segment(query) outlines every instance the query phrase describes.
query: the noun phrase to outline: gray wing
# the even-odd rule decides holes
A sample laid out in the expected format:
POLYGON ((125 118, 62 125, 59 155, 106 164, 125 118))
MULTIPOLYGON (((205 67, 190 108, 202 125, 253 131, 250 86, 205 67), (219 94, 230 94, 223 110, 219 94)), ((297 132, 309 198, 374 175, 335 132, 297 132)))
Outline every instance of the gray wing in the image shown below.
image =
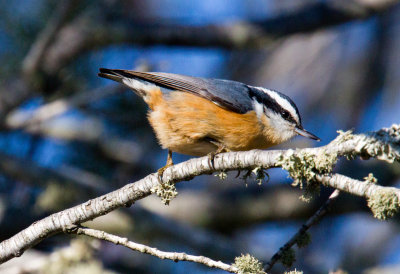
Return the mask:
POLYGON ((211 101, 221 107, 231 111, 243 114, 253 109, 252 106, 252 101, 249 95, 249 86, 239 82, 227 80, 201 78, 168 73, 150 72, 140 72, 127 70, 107 69, 100 68, 100 74, 114 74, 129 78, 134 78, 150 82, 162 87, 190 93, 202 97, 211 101))

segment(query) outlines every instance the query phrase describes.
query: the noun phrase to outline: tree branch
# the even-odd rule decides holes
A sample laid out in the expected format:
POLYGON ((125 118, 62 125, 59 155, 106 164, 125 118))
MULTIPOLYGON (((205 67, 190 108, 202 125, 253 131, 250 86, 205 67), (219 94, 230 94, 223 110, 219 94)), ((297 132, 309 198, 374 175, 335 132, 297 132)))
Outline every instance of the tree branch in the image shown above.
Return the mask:
POLYGON ((190 255, 185 253, 177 252, 169 252, 161 251, 156 248, 137 243, 130 241, 126 238, 119 237, 105 232, 97 230, 79 226, 80 227, 73 227, 65 232, 72 233, 80 235, 84 235, 98 239, 107 241, 113 243, 117 245, 121 245, 133 250, 143 253, 152 255, 161 259, 165 259, 172 260, 176 262, 181 261, 188 261, 197 263, 205 265, 211 268, 216 268, 227 271, 233 273, 238 273, 238 269, 234 266, 218 261, 213 260, 207 257, 190 255))
POLYGON ((33 74, 37 72, 40 65, 47 50, 53 41, 56 37, 59 31, 67 20, 70 14, 76 6, 77 2, 76 0, 63 0, 58 4, 56 9, 50 20, 46 26, 43 30, 38 36, 35 42, 30 49, 27 55, 23 61, 22 68, 24 75, 27 79, 31 80, 33 74))
POLYGON ((281 247, 278 252, 273 255, 271 259, 266 265, 264 269, 266 272, 270 271, 275 263, 282 258, 285 253, 289 251, 292 247, 294 245, 298 242, 301 237, 304 237, 308 229, 315 224, 321 220, 326 214, 329 210, 332 203, 336 200, 340 193, 336 188, 332 193, 328 199, 318 210, 315 214, 306 221, 294 236, 281 247))
POLYGON ((212 47, 217 47, 229 49, 262 48, 279 38, 295 33, 310 32, 356 20, 362 20, 385 11, 399 2, 398 0, 380 0, 376 1, 358 0, 354 1, 330 0, 307 5, 299 10, 289 12, 263 20, 251 22, 237 22, 232 24, 197 26, 185 26, 174 24, 160 24, 156 25, 142 24, 133 24, 132 18, 126 18, 125 12, 109 13, 124 7, 117 2, 112 8, 105 6, 96 14, 84 14, 60 30, 56 41, 49 49, 43 64, 45 71, 50 73, 67 64, 83 52, 113 44, 129 43, 139 45, 158 45, 212 47))
MULTIPOLYGON (((314 166, 321 164, 322 160, 333 155, 350 157, 361 156, 365 158, 371 157, 392 162, 400 160, 400 126, 394 125, 390 128, 386 128, 375 132, 354 135, 349 132, 342 133, 328 145, 322 147, 291 150, 277 150, 265 151, 255 150, 244 152, 233 152, 216 155, 214 162, 215 170, 211 169, 208 163, 208 156, 189 160, 166 169, 162 179, 165 183, 160 183, 157 173, 151 174, 137 182, 126 185, 122 188, 74 207, 51 215, 35 223, 9 239, 0 243, 0 262, 4 262, 14 257, 19 256, 27 249, 53 234, 58 233, 70 226, 79 224, 105 214, 117 208, 131 205, 136 201, 149 195, 156 190, 181 181, 189 180, 198 175, 211 173, 215 171, 225 171, 241 169, 253 169, 260 166, 265 169, 282 165, 282 158, 301 157, 307 156, 308 161, 315 160, 314 166)), ((355 195, 367 195, 372 199, 375 193, 392 192, 391 198, 400 198, 400 190, 393 188, 388 188, 347 178, 341 175, 334 175, 326 174, 320 175, 316 173, 313 180, 319 180, 326 185, 335 186, 339 189, 355 195), (345 180, 344 184, 341 180, 345 180)), ((310 161, 300 167, 310 168, 310 161)))

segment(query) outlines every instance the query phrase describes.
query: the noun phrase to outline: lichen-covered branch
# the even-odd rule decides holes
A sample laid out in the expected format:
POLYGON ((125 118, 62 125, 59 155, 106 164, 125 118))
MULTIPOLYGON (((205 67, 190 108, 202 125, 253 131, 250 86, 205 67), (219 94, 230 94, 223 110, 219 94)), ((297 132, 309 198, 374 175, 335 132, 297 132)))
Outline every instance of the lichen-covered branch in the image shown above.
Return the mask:
POLYGON ((400 189, 393 187, 386 187, 374 184, 368 181, 359 181, 343 175, 337 174, 327 174, 325 175, 317 175, 317 180, 324 185, 332 187, 342 191, 350 193, 354 195, 364 197, 367 199, 368 205, 376 218, 385 220, 396 214, 400 208, 400 189))
MULTIPOLYGON (((335 163, 333 155, 337 157, 341 156, 352 157, 361 156, 365 158, 372 157, 391 162, 400 160, 400 125, 394 125, 390 128, 381 130, 376 132, 361 134, 342 133, 328 145, 322 147, 292 150, 273 150, 267 151, 255 150, 244 152, 231 152, 217 155, 214 160, 214 170, 208 165, 208 157, 196 158, 173 166, 165 170, 162 180, 171 184, 182 181, 189 180, 198 175, 211 173, 215 171, 246 170, 261 167, 265 169, 284 166, 292 176, 297 176, 295 180, 306 179, 321 182, 325 185, 331 186, 354 195, 365 195, 370 201, 370 205, 376 208, 385 203, 396 207, 400 196, 399 189, 378 186, 373 184, 355 180, 339 175, 331 175, 327 166, 335 163), (298 164, 291 165, 289 161, 305 163, 301 173, 295 174, 293 167, 298 164)), ((0 262, 4 262, 14 257, 19 256, 26 250, 48 237, 64 230, 70 226, 79 224, 105 214, 119 207, 129 206, 138 200, 150 195, 152 191, 161 185, 157 174, 152 174, 136 182, 129 184, 117 190, 79 205, 51 215, 35 223, 9 239, 0 243, 0 262)), ((386 213, 392 214, 393 208, 386 213)), ((378 212, 385 213, 385 209, 378 212)))
POLYGON ((211 268, 216 268, 227 271, 233 273, 238 273, 238 268, 234 266, 218 261, 213 260, 207 257, 190 255, 185 253, 177 252, 168 252, 159 250, 156 248, 137 243, 130 241, 126 238, 124 238, 101 231, 84 227, 78 226, 66 230, 67 233, 75 233, 79 235, 84 235, 98 239, 107 241, 115 244, 124 246, 133 250, 152 255, 161 259, 166 259, 176 261, 187 261, 194 262, 205 265, 211 268))
MULTIPOLYGON (((326 202, 319 208, 317 212, 304 223, 295 235, 280 248, 278 252, 273 255, 271 259, 266 265, 264 269, 267 272, 271 270, 273 266, 278 260, 282 260, 285 254, 289 254, 291 249, 296 243, 300 248, 308 243, 304 243, 304 239, 309 239, 306 234, 308 229, 319 221, 324 216, 325 216, 333 202, 336 200, 340 193, 336 188, 332 193, 326 202)), ((293 262, 294 257, 290 257, 283 260, 286 265, 290 267, 293 262)))

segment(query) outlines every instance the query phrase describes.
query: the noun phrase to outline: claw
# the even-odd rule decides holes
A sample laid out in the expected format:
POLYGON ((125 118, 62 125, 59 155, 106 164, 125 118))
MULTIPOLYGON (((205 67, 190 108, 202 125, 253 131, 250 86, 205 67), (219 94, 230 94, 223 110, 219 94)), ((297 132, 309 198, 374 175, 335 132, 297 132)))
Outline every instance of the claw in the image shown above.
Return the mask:
POLYGON ((208 163, 209 167, 211 170, 215 170, 214 163, 214 159, 216 155, 216 152, 212 152, 208 154, 208 163))
POLYGON ((240 176, 241 172, 241 170, 238 170, 237 173, 238 174, 234 177, 237 178, 240 176))
POLYGON ((230 150, 225 147, 226 146, 220 144, 215 152, 212 152, 208 154, 208 164, 210 168, 210 169, 215 170, 214 162, 215 156, 223 152, 229 152, 230 150))
POLYGON ((172 160, 172 151, 168 150, 168 155, 166 165, 157 170, 158 178, 158 180, 161 185, 163 182, 162 178, 163 176, 164 171, 168 168, 174 165, 173 161, 172 160))

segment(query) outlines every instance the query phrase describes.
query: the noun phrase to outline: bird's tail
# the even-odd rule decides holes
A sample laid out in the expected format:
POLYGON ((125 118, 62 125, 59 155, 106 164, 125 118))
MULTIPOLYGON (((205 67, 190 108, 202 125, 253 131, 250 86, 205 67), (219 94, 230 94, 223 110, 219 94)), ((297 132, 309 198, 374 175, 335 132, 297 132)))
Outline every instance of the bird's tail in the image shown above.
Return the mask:
POLYGON ((99 71, 98 76, 112 80, 123 84, 130 88, 138 95, 144 98, 148 97, 149 93, 153 91, 156 86, 155 85, 140 79, 131 74, 128 70, 114 69, 100 68, 99 71))

